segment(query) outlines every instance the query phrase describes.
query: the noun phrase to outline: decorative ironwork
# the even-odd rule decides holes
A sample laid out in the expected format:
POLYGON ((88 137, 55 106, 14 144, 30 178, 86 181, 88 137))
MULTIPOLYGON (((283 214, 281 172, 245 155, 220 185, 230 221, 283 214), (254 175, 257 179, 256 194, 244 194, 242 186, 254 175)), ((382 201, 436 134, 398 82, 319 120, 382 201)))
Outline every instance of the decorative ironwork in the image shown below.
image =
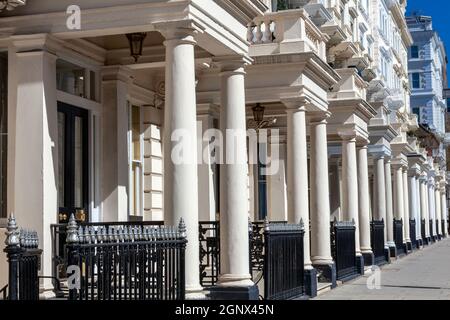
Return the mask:
POLYGON ((261 272, 264 267, 264 222, 258 221, 260 222, 250 222, 249 227, 249 249, 250 267, 251 273, 256 272, 261 272))
POLYGON ((9 276, 7 289, 2 289, 5 300, 6 298, 6 290, 8 290, 8 294, 7 298, 10 300, 39 300, 39 278, 38 274, 40 269, 40 261, 42 250, 38 249, 39 245, 39 241, 37 232, 23 229, 19 231, 13 214, 8 220, 7 233, 6 231, 7 238, 5 242, 6 247, 4 251, 7 255, 9 270, 9 276))
POLYGON ((68 228, 68 238, 74 241, 67 244, 69 266, 78 266, 80 273, 80 289, 69 289, 69 300, 185 300, 185 265, 186 227, 182 218, 178 227, 164 226, 111 226, 107 228, 103 226, 96 229, 91 226, 78 226, 78 242, 76 242, 75 231, 74 216, 68 228))
POLYGON ((393 224, 394 230, 394 239, 397 251, 398 254, 402 254, 406 253, 404 244, 403 233, 403 219, 398 220, 394 219, 394 226, 393 224))
POLYGON ((336 220, 331 223, 331 244, 332 254, 336 264, 337 279, 342 280, 357 275, 356 255, 355 236, 356 229, 354 221, 350 222, 340 222, 336 220))
POLYGON ((217 284, 219 274, 220 274, 220 223, 215 221, 213 222, 199 222, 199 237, 200 259, 200 282, 203 287, 213 286, 217 284))
MULTIPOLYGON (((67 231, 70 224, 63 223, 65 224, 51 224, 51 233, 53 245, 52 246, 53 251, 52 262, 53 262, 52 269, 52 276, 56 279, 66 279, 67 259, 67 252, 66 247, 68 239, 67 231)), ((109 222, 95 223, 77 222, 76 226, 90 227, 96 230, 103 227, 103 228, 108 229, 111 227, 119 228, 130 227, 163 225, 164 221, 152 221, 150 222, 109 222)), ((78 235, 71 235, 76 237, 78 235)))
POLYGON ((410 226, 410 237, 412 245, 413 250, 414 249, 418 248, 417 244, 416 227, 416 221, 415 219, 411 219, 409 223, 410 223, 409 228, 410 226))
POLYGON ((303 295, 305 291, 304 284, 304 227, 303 222, 297 225, 290 224, 270 223, 266 222, 264 228, 264 250, 265 254, 264 259, 264 298, 267 300, 283 300, 295 298, 303 295))
POLYGON ((374 256, 374 265, 378 265, 382 264, 386 262, 386 258, 384 250, 385 250, 384 235, 384 228, 385 226, 383 218, 381 221, 377 221, 373 220, 371 223, 371 245, 374 256))

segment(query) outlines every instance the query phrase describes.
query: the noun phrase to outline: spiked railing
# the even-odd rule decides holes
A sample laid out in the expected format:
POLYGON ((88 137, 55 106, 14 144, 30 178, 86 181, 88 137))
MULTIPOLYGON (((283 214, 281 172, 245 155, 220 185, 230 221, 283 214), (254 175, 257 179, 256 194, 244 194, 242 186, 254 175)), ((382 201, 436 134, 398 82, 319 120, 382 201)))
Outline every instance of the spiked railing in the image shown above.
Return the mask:
POLYGON ((78 226, 73 216, 68 224, 67 233, 69 299, 74 300, 183 300, 185 296, 185 265, 186 229, 184 221, 180 221, 178 227, 168 226, 101 226, 97 228, 90 226, 78 226))

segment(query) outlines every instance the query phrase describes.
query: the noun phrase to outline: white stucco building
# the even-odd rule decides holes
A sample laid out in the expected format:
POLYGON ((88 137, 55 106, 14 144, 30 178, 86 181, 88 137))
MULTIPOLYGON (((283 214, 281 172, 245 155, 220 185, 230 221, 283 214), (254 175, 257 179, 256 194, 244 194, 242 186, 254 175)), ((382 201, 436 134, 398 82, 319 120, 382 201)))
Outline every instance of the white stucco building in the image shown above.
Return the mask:
MULTIPOLYGON (((406 251, 422 244, 421 220, 441 221, 445 206, 445 173, 435 169, 432 158, 427 158, 414 133, 418 128, 417 119, 410 111, 407 51, 412 42, 404 17, 406 1, 380 0, 280 1, 238 0, 133 0, 79 1, 80 28, 73 25, 78 16, 70 1, 28 0, 26 4, 0 13, 0 89, 2 144, 1 219, 14 212, 19 224, 38 231, 43 251, 42 275, 52 274, 52 253, 51 224, 67 222, 72 213, 77 219, 94 222, 140 220, 162 220, 173 226, 182 216, 187 223, 186 287, 192 298, 202 297, 198 268, 199 258, 198 222, 219 220, 221 227, 221 262, 220 287, 234 289, 245 298, 254 295, 255 287, 249 271, 248 220, 305 222, 304 257, 310 295, 316 295, 317 280, 333 287, 336 283, 336 268, 330 244, 330 221, 336 220, 356 223, 355 246, 359 274, 375 261, 371 241, 371 220, 384 221, 385 246, 388 256, 395 257, 394 219, 403 220, 403 237, 406 251), (260 140, 257 159, 245 135, 247 128, 268 134, 268 141, 260 140), (213 128, 223 133, 224 150, 217 148, 213 128), (416 221, 415 240, 412 244, 410 225, 412 218, 416 221), (216 164, 218 154, 233 161, 216 164), (260 173, 266 168, 274 169, 268 176, 260 173), (181 159, 174 160, 174 148, 181 159)), ((447 229, 430 230, 427 222, 426 237, 447 234, 447 229)), ((43 282, 43 292, 52 290, 51 280, 43 282)))

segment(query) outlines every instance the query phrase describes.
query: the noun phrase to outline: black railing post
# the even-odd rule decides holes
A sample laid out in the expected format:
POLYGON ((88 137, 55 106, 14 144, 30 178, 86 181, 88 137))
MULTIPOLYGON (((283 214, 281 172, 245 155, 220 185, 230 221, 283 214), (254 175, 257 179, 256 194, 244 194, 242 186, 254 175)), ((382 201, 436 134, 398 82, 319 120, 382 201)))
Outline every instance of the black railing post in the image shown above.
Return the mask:
MULTIPOLYGON (((79 267, 79 245, 80 239, 79 239, 77 223, 73 214, 72 214, 69 221, 67 228, 67 237, 66 239, 68 255, 68 262, 67 267, 79 267)), ((69 300, 76 300, 78 297, 78 290, 81 289, 75 286, 81 282, 81 270, 79 270, 78 276, 80 276, 80 279, 74 279, 75 283, 69 281, 69 300)), ((72 277, 68 273, 69 278, 72 277)))
POLYGON ((6 231, 7 238, 5 242, 6 246, 4 251, 7 255, 9 269, 8 282, 9 280, 8 291, 9 300, 19 300, 19 269, 20 257, 22 253, 22 250, 20 246, 20 236, 14 215, 12 214, 8 220, 7 233, 6 231))
POLYGON ((180 295, 179 299, 181 300, 185 300, 185 252, 187 241, 186 226, 184 221, 182 217, 179 224, 178 229, 180 235, 180 239, 183 241, 180 248, 180 276, 179 274, 180 280, 180 295))

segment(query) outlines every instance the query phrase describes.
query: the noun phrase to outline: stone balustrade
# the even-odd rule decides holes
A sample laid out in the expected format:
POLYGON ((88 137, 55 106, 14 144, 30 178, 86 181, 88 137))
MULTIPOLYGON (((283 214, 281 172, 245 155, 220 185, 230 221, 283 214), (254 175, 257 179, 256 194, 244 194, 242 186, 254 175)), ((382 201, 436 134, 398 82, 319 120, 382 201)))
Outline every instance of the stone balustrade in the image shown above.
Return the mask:
POLYGON ((274 54, 285 54, 309 52, 314 52, 324 60, 326 60, 326 43, 328 36, 322 33, 314 24, 310 19, 307 12, 302 8, 297 10, 293 10, 268 13, 257 18, 248 24, 247 40, 251 43, 250 52, 250 56, 258 56, 274 54))

